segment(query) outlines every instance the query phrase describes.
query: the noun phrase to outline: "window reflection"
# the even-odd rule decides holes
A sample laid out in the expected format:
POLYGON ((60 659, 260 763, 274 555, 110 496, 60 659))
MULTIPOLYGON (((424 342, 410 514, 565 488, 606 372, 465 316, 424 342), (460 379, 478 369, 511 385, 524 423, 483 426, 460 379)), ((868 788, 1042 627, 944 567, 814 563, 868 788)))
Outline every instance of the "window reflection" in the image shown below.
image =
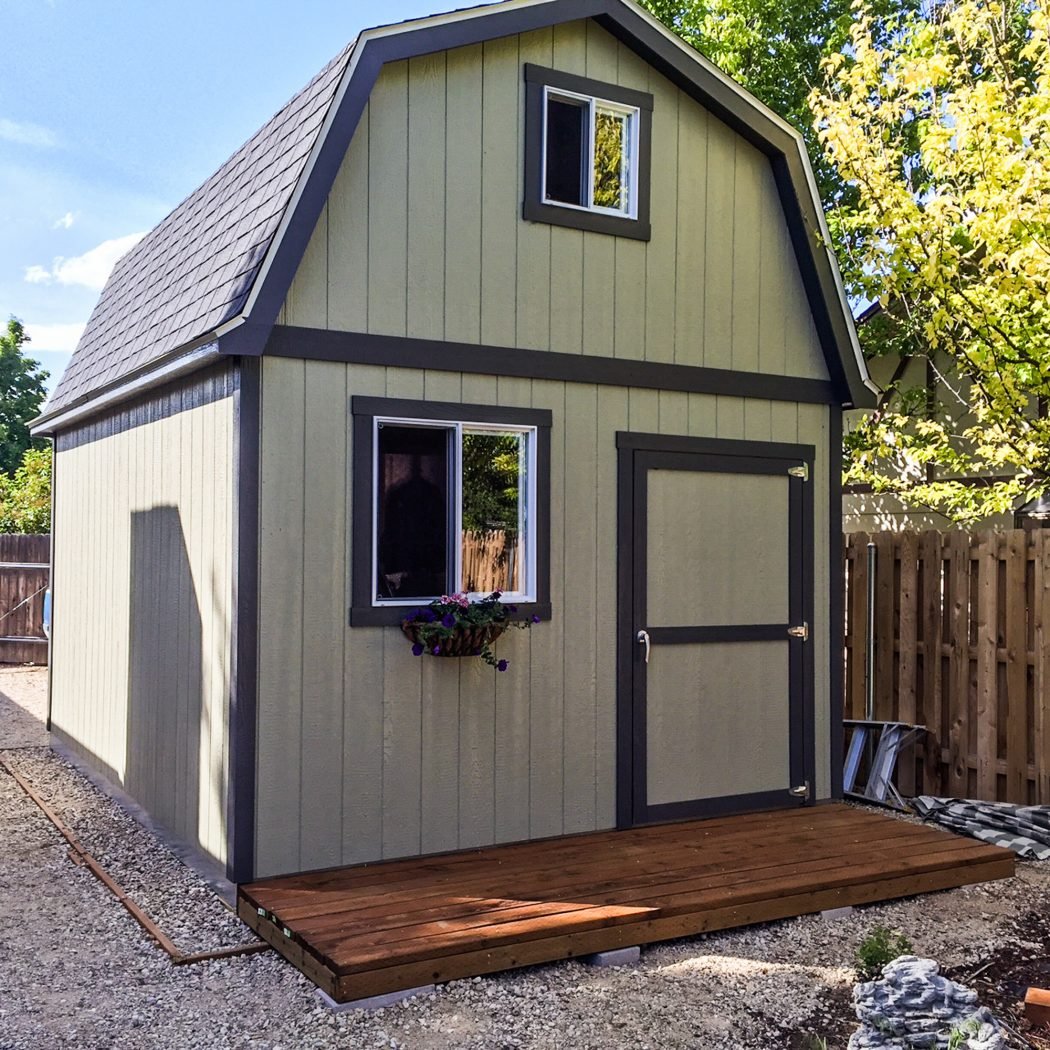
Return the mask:
POLYGON ((376 595, 380 598, 433 598, 449 591, 448 541, 449 519, 448 497, 450 429, 381 424, 378 431, 378 497, 376 595))
POLYGON ((525 435, 518 433, 503 433, 488 431, 465 431, 462 440, 462 587, 469 592, 488 593, 495 590, 514 592, 524 590, 523 569, 524 525, 525 435))
POLYGON ((628 140, 627 130, 628 115, 606 110, 596 107, 595 118, 595 143, 593 201, 595 206, 619 210, 623 210, 626 197, 626 173, 628 169, 627 144, 628 140))

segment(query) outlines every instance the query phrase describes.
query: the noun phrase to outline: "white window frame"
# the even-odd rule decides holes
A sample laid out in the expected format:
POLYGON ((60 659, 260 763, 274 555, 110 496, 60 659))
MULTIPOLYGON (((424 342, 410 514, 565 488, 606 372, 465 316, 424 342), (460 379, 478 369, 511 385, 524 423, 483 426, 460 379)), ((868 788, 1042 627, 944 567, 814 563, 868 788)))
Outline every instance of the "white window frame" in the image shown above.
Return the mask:
MULTIPOLYGON (((522 604, 536 602, 537 584, 536 566, 537 434, 539 429, 535 426, 437 419, 377 416, 372 419, 372 538, 370 587, 372 607, 418 607, 442 596, 384 599, 376 595, 376 583, 378 575, 379 458, 379 429, 382 424, 438 429, 454 434, 454 454, 449 460, 450 470, 448 490, 452 498, 451 535, 454 546, 453 568, 454 576, 453 586, 449 593, 458 592, 462 581, 462 441, 464 433, 520 434, 525 437, 523 463, 525 478, 523 498, 519 503, 518 551, 525 584, 524 590, 501 592, 502 603, 522 604)), ((489 593, 470 592, 467 597, 473 600, 487 597, 489 593)))
POLYGON ((640 121, 640 109, 595 96, 587 95, 544 85, 542 105, 543 127, 541 165, 541 202, 545 205, 630 219, 637 219, 639 131, 640 121), (548 148, 547 133, 548 102, 552 98, 586 103, 588 118, 587 155, 589 176, 586 180, 586 205, 579 205, 548 198, 546 184, 548 148), (626 165, 621 166, 621 182, 626 188, 626 208, 617 209, 595 205, 593 201, 595 165, 595 115, 598 108, 627 118, 626 165))

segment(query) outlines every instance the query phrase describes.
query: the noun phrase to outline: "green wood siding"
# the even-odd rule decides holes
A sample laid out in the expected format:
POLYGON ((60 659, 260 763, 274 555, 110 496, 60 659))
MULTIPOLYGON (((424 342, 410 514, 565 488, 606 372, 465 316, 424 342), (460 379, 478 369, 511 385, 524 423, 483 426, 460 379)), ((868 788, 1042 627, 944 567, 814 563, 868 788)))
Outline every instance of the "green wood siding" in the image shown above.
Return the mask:
POLYGON ((582 21, 388 65, 379 78, 282 311, 281 321, 293 325, 823 378, 827 375, 768 160, 592 21, 582 21), (649 243, 523 221, 524 65, 527 61, 653 94, 652 237, 649 243))
POLYGON ((116 416, 156 419, 123 429, 103 421, 60 435, 56 464, 54 539, 53 729, 59 742, 137 801, 163 826, 220 863, 226 856, 227 731, 233 614, 234 398, 229 395, 205 402, 218 382, 232 389, 232 377, 210 374, 116 416))
POLYGON ((816 623, 818 798, 830 792, 826 615, 829 581, 822 537, 827 534, 827 408, 621 388, 268 358, 263 361, 261 459, 259 742, 257 842, 258 875, 611 827, 615 820, 615 734, 616 430, 808 443, 816 445, 816 623), (551 595, 554 617, 527 632, 509 631, 497 645, 512 667, 501 675, 477 661, 414 658, 398 628, 347 627, 351 506, 349 398, 357 394, 550 409, 553 413, 551 595))

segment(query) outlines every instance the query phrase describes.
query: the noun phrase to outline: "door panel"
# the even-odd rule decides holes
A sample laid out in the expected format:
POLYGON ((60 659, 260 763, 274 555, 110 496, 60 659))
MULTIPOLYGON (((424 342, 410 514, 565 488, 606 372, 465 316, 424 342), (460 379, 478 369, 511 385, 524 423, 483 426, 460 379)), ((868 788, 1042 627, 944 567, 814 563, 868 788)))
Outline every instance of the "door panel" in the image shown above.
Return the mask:
POLYGON ((788 476, 652 469, 647 472, 648 542, 647 569, 647 621, 654 626, 675 626, 700 623, 706 624, 786 623, 789 617, 788 564, 788 531, 785 525, 788 502, 788 476))
POLYGON ((800 465, 812 459, 811 447, 623 434, 620 441, 620 568, 618 747, 621 826, 804 803, 797 789, 812 781, 812 684, 802 627, 812 616, 812 494, 800 465))
POLYGON ((729 784, 734 794, 769 792, 788 787, 790 777, 788 743, 790 736, 789 712, 786 697, 788 677, 788 640, 781 641, 676 645, 655 648, 647 672, 647 803, 652 806, 723 797, 729 784))

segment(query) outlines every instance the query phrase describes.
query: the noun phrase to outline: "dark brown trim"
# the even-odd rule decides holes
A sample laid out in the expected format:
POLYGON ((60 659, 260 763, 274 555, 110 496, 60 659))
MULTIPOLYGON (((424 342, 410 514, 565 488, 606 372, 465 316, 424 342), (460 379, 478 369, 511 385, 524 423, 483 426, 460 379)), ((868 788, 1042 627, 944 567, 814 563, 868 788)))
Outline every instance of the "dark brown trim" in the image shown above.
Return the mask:
POLYGON ((789 623, 757 624, 651 627, 647 628, 652 642, 658 644, 723 643, 761 641, 785 641, 788 637, 789 623))
POLYGON ((828 468, 829 476, 828 504, 829 508, 829 547, 830 709, 831 798, 841 799, 843 794, 844 730, 844 648, 845 586, 842 550, 842 439, 843 418, 841 410, 833 406, 829 408, 828 468))
POLYGON ((653 95, 561 71, 526 63, 523 70, 526 83, 524 199, 522 206, 522 219, 591 232, 647 241, 651 239, 650 210, 653 95), (639 108, 637 212, 634 217, 611 215, 583 209, 559 206, 542 200, 543 166, 543 126, 544 118, 543 95, 545 87, 569 91, 639 108))
POLYGON ((261 367, 257 359, 247 358, 238 362, 235 398, 234 457, 237 471, 234 518, 236 523, 233 556, 235 569, 234 606, 236 612, 231 643, 233 658, 230 683, 229 712, 229 782, 227 788, 227 877, 234 883, 250 881, 255 872, 256 772, 256 741, 258 688, 259 454, 261 411, 261 367))
POLYGON ((616 765, 616 819, 618 828, 623 829, 633 826, 634 802, 633 763, 625 759, 634 752, 633 672, 635 647, 632 616, 624 612, 634 607, 634 565, 632 540, 634 495, 633 449, 617 447, 617 614, 616 765))
POLYGON ((372 534, 374 514, 373 467, 374 418, 378 416, 531 426, 537 427, 535 535, 536 601, 518 603, 518 618, 538 616, 541 620, 551 620, 550 579, 550 489, 552 412, 548 410, 361 396, 351 397, 352 441, 351 606, 347 615, 350 626, 397 626, 413 609, 426 604, 424 600, 408 606, 375 606, 372 602, 372 534))
MULTIPOLYGON (((792 808, 798 804, 785 791, 773 791, 715 797, 704 801, 704 818, 710 818, 752 812, 761 812, 775 809, 792 808)), ((648 806, 646 823, 658 823, 697 820, 696 804, 691 802, 679 802, 648 806)))
POLYGON ((661 390, 759 398, 768 400, 821 404, 835 404, 834 388, 829 382, 814 379, 550 351, 544 351, 275 325, 264 350, 268 356, 536 379, 661 390))
MULTIPOLYGON (((735 471, 740 466, 728 462, 735 457, 757 458, 771 460, 787 460, 799 463, 812 463, 816 451, 813 445, 682 436, 620 431, 615 434, 617 447, 664 453, 684 453, 724 457, 735 471)), ((770 469, 765 472, 773 473, 777 471, 770 469)), ((778 464, 777 469, 782 470, 783 466, 778 464)))
POLYGON ((65 451, 171 417, 178 414, 234 395, 236 384, 235 368, 226 360, 211 361, 206 370, 173 380, 119 405, 102 411, 87 421, 61 429, 62 447, 65 451))

